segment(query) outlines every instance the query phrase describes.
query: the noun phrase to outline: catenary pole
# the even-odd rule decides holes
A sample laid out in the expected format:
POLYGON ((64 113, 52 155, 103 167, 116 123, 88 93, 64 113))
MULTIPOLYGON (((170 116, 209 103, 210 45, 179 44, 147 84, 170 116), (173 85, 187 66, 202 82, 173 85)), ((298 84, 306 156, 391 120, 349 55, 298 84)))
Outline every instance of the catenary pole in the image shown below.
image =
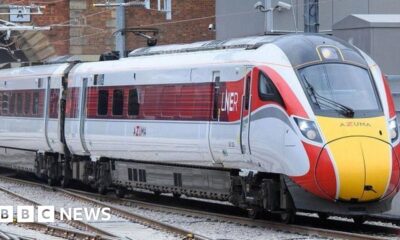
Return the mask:
POLYGON ((122 3, 116 9, 116 25, 118 32, 115 37, 116 45, 116 49, 119 53, 120 58, 124 58, 125 56, 125 48, 126 38, 125 40, 126 35, 123 30, 125 29, 125 6, 123 5, 124 1, 125 0, 117 0, 117 3, 122 3))
POLYGON ((319 32, 319 0, 305 0, 304 9, 304 32, 317 33, 319 32))
POLYGON ((115 37, 115 41, 116 51, 120 53, 119 54, 120 58, 124 58, 126 50, 125 49, 126 45, 125 44, 126 40, 125 27, 126 29, 125 16, 125 7, 134 6, 143 6, 146 8, 150 8, 149 6, 150 2, 149 0, 141 1, 130 1, 125 3, 125 1, 123 0, 116 0, 116 2, 111 4, 108 0, 104 3, 97 3, 93 4, 93 6, 98 7, 115 7, 116 9, 116 25, 117 31, 115 37))

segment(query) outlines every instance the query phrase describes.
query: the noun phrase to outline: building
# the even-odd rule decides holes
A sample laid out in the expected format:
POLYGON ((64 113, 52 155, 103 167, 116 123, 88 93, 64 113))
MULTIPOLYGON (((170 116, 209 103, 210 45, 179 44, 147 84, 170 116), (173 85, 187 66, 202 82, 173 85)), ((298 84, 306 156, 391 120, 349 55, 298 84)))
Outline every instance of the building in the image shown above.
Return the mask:
MULTIPOLYGON (((372 56, 379 64, 387 75, 400 75, 400 62, 400 45, 397 44, 397 37, 384 38, 392 31, 400 32, 400 14, 400 0, 319 0, 319 33, 332 34, 348 41, 352 39, 360 39, 352 43, 372 56), (344 28, 343 23, 335 25, 351 15, 361 15, 368 19, 362 26, 356 18, 346 21, 347 34, 344 34, 345 29, 334 29, 336 25, 339 28, 344 28), (380 31, 380 35, 383 31, 386 33, 379 38, 387 41, 373 41, 366 32, 375 27, 375 32, 380 31), (383 53, 389 51, 396 57, 382 57, 383 53), (359 26, 365 30, 354 31, 352 24, 359 26), (372 15, 380 15, 382 14, 386 15, 383 17, 372 17, 372 15)), ((280 1, 291 5, 291 9, 277 8, 279 0, 216 0, 216 39, 222 39, 254 35, 277 33, 291 33, 304 31, 304 16, 307 15, 305 8, 306 0, 280 0, 280 1), (257 11, 254 6, 258 1, 267 9, 272 9, 272 11, 264 12, 257 11)))
MULTIPOLYGON (((275 33, 284 33, 303 32, 304 26, 305 4, 307 0, 282 0, 280 1, 291 5, 291 9, 277 8, 279 0, 139 0, 148 3, 147 8, 135 6, 125 8, 125 28, 155 28, 159 30, 157 37, 159 44, 184 43, 215 39, 222 40, 237 37, 275 33), (264 13, 257 10, 253 7, 257 2, 272 10, 264 13), (215 27, 209 30, 210 23, 215 27)), ((116 44, 113 34, 117 29, 117 12, 115 7, 94 7, 94 3, 104 3, 104 0, 43 0, 39 2, 46 7, 41 15, 33 15, 30 21, 24 24, 53 27, 51 31, 28 32, 15 33, 11 41, 14 50, 20 50, 19 59, 25 59, 20 55, 25 55, 29 61, 40 61, 53 56, 72 55, 77 55, 86 60, 97 60, 99 55, 108 51, 115 50, 116 44)), ((319 28, 321 33, 332 34, 340 37, 347 41, 358 39, 354 44, 370 54, 382 67, 385 73, 392 75, 400 75, 400 57, 400 47, 397 43, 397 37, 383 38, 387 41, 373 41, 369 38, 360 37, 363 30, 357 31, 350 30, 353 21, 347 21, 346 29, 335 29, 344 27, 340 22, 350 15, 393 14, 400 13, 400 0, 319 0, 319 28), (382 57, 382 52, 387 52, 389 48, 394 57, 388 58, 382 57)), ((131 33, 126 33, 126 49, 133 49, 147 45, 146 39, 131 33)), ((380 30, 386 29, 386 34, 390 33, 393 29, 380 24, 380 30)), ((30 4, 31 0, 21 0, 17 4, 30 4)), ((1 54, 6 62, 13 58, 5 54, 1 54)), ((16 2, 11 0, 3 0, 2 4, 16 2)), ((400 23, 400 15, 392 21, 400 23)), ((364 24, 363 29, 376 25, 364 24)), ((8 21, 8 15, 0 15, 8 21)), ((9 9, 0 9, 4 13, 9 9)), ((391 20, 385 17, 385 21, 391 20)))
MULTIPOLYGON (((43 0, 38 3, 46 7, 41 15, 32 15, 30 21, 22 24, 42 26, 51 26, 53 30, 47 31, 14 33, 11 41, 15 41, 14 48, 22 50, 30 61, 37 61, 58 55, 79 55, 84 59, 98 59, 99 54, 115 49, 115 38, 113 34, 116 30, 116 8, 112 7, 105 8, 94 7, 93 3, 104 3, 104 0, 67 0, 61 1, 43 0)), ((150 27, 159 29, 158 44, 182 43, 214 39, 216 33, 208 30, 208 26, 215 23, 215 0, 201 0, 201 4, 196 0, 149 0, 149 10, 142 7, 125 7, 126 28, 150 27), (171 12, 159 11, 159 7, 163 10, 167 5, 171 12)), ((127 34, 126 48, 131 49, 146 46, 146 40, 133 34, 127 34)), ((30 5, 30 0, 17 1, 21 5, 30 5)), ((15 2, 11 0, 2 1, 3 6, 15 2)), ((0 15, 5 20, 9 20, 9 15, 0 15)), ((5 13, 10 10, 2 8, 0 12, 5 13)))
MULTIPOLYGON (((275 7, 279 1, 292 5, 292 9, 277 9, 271 12, 263 13, 254 9, 254 5, 260 0, 216 0, 216 11, 217 15, 216 20, 217 31, 216 38, 221 39, 251 35, 256 35, 273 32, 302 32, 304 29, 304 12, 305 0, 261 0, 265 7, 275 7)), ((351 14, 400 14, 400 1, 396 0, 319 0, 319 14, 320 32, 327 33, 331 33, 333 29, 333 25, 351 14)))

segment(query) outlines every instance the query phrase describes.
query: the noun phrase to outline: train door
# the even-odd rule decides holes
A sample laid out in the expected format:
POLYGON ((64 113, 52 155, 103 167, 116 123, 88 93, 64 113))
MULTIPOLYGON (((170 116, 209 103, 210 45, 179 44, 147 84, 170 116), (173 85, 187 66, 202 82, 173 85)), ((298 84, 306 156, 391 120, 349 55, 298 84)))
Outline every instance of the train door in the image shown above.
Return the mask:
POLYGON ((216 131, 218 127, 220 119, 220 112, 219 105, 220 101, 221 85, 221 81, 220 71, 213 71, 212 74, 213 93, 212 96, 213 100, 212 101, 213 106, 211 108, 212 110, 211 115, 211 119, 212 119, 209 123, 208 141, 209 145, 209 149, 210 149, 214 165, 221 165, 222 163, 222 158, 221 154, 218 153, 218 148, 219 144, 217 139, 216 138, 216 131))
POLYGON ((246 156, 252 155, 251 154, 250 140, 250 136, 251 108, 251 103, 252 95, 251 97, 252 75, 252 69, 253 68, 249 67, 247 69, 248 73, 246 76, 244 83, 243 90, 241 109, 241 114, 240 123, 241 121, 240 130, 240 143, 241 153, 246 156))
POLYGON ((48 77, 42 80, 45 80, 45 87, 44 112, 44 131, 46 142, 47 145, 50 150, 51 151, 52 151, 52 147, 50 143, 49 136, 49 120, 50 116, 49 114, 50 102, 51 84, 51 77, 48 77))
POLYGON ((80 139, 84 153, 88 153, 88 150, 86 145, 85 134, 85 126, 86 114, 87 92, 88 78, 84 78, 82 79, 81 90, 81 94, 80 99, 81 99, 80 103, 79 112, 79 133, 80 139))

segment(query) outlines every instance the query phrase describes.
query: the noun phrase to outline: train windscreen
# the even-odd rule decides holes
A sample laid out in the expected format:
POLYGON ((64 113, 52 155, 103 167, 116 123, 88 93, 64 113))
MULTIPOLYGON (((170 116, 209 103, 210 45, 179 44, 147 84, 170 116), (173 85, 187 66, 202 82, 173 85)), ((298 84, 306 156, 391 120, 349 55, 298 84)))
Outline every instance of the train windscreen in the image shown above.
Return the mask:
POLYGON ((329 113, 335 112, 348 117, 353 117, 355 113, 363 113, 362 115, 369 113, 380 112, 380 104, 374 84, 368 70, 354 65, 330 63, 331 64, 322 64, 310 66, 299 70, 303 85, 313 106, 317 113, 329 113))

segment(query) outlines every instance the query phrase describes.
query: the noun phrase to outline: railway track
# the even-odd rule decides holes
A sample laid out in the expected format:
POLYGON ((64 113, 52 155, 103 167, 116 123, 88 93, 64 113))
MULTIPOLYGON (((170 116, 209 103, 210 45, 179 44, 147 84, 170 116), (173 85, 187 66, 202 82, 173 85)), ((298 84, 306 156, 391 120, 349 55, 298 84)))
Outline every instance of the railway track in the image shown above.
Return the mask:
MULTIPOLYGON (((53 226, 49 224, 37 223, 20 223, 16 222, 16 224, 25 227, 38 231, 43 232, 53 236, 63 237, 69 239, 69 237, 74 237, 74 239, 102 239, 106 240, 116 238, 116 236, 110 233, 82 221, 75 220, 73 221, 64 221, 69 225, 81 231, 77 231, 70 229, 53 226)), ((20 200, 36 207, 41 205, 41 204, 25 197, 5 188, 0 187, 0 191, 20 200)), ((60 221, 60 212, 55 211, 55 218, 60 221)))
MULTIPOLYGON (((223 222, 239 224, 245 226, 268 228, 278 231, 311 236, 346 239, 388 239, 388 236, 377 236, 371 235, 371 232, 365 233, 359 233, 351 232, 352 223, 343 223, 339 224, 338 228, 344 228, 344 231, 332 229, 327 229, 322 225, 316 227, 300 225, 289 225, 271 221, 250 219, 243 217, 217 213, 207 212, 185 208, 169 206, 165 204, 158 204, 129 199, 123 199, 70 189, 66 189, 50 187, 44 184, 2 176, 0 178, 20 183, 38 186, 62 193, 80 201, 84 201, 100 207, 107 207, 111 209, 112 214, 119 216, 155 229, 165 231, 176 234, 180 236, 192 236, 196 239, 211 239, 204 236, 194 234, 190 231, 168 224, 135 214, 130 211, 122 207, 133 206, 149 210, 179 214, 185 216, 195 216, 207 219, 211 218, 223 222)), ((367 224, 361 229, 369 229, 375 232, 381 233, 385 235, 396 236, 400 237, 400 228, 371 225, 367 224)), ((310 217, 300 216, 302 222, 307 225, 315 224, 315 218, 313 223, 310 217)), ((338 225, 337 221, 329 220, 325 222, 330 225, 338 225)))
MULTIPOLYGON (((211 238, 194 233, 185 229, 179 227, 154 220, 125 210, 85 196, 81 194, 79 194, 60 188, 51 187, 44 184, 36 183, 24 180, 12 178, 4 176, 0 176, 0 179, 2 179, 20 184, 31 185, 44 188, 53 191, 57 191, 68 196, 68 197, 91 204, 92 206, 108 208, 111 210, 111 214, 128 220, 159 231, 163 231, 171 234, 179 236, 183 238, 201 240, 211 240, 211 238)), ((70 225, 76 227, 84 228, 89 231, 95 232, 99 234, 95 239, 117 239, 115 235, 112 234, 88 224, 78 220, 76 225, 73 220, 72 222, 69 222, 70 225)), ((41 204, 34 201, 28 199, 7 189, 0 187, 0 191, 3 191, 18 198, 22 199, 30 204, 37 206, 41 204)), ((50 231, 55 232, 59 231, 59 229, 50 229, 50 231)), ((88 236, 84 239, 94 239, 88 236)))
POLYGON ((116 239, 115 237, 100 235, 93 234, 85 232, 77 231, 70 229, 53 226, 41 223, 17 223, 17 225, 21 226, 21 227, 34 230, 40 232, 44 233, 47 235, 49 235, 61 238, 79 240, 109 240, 116 239))
MULTIPOLYGON (((94 198, 98 201, 102 201, 127 206, 133 206, 144 209, 148 209, 179 214, 187 216, 196 216, 208 219, 213 218, 219 221, 238 224, 245 226, 267 228, 271 228, 277 231, 287 232, 304 235, 328 238, 348 239, 357 240, 365 239, 368 240, 388 239, 388 237, 382 236, 374 236, 369 233, 367 234, 349 232, 355 224, 346 222, 342 222, 338 228, 343 228, 344 224, 351 225, 346 227, 346 231, 327 229, 322 227, 314 227, 295 224, 291 225, 265 220, 256 220, 238 216, 202 211, 184 208, 170 206, 163 204, 158 204, 145 202, 138 200, 124 199, 75 190, 69 189, 64 191, 87 198, 94 198)), ((383 232, 392 236, 396 236, 400 237, 400 228, 393 228, 366 224, 362 229, 368 229, 371 231, 383 232)), ((310 221, 314 218, 303 216, 298 216, 302 221, 304 223, 310 225, 310 221)), ((328 220, 327 219, 326 224, 337 224, 338 221, 328 220)))
POLYGON ((34 240, 33 238, 21 236, 15 235, 2 231, 0 231, 0 239, 9 240, 34 240))

